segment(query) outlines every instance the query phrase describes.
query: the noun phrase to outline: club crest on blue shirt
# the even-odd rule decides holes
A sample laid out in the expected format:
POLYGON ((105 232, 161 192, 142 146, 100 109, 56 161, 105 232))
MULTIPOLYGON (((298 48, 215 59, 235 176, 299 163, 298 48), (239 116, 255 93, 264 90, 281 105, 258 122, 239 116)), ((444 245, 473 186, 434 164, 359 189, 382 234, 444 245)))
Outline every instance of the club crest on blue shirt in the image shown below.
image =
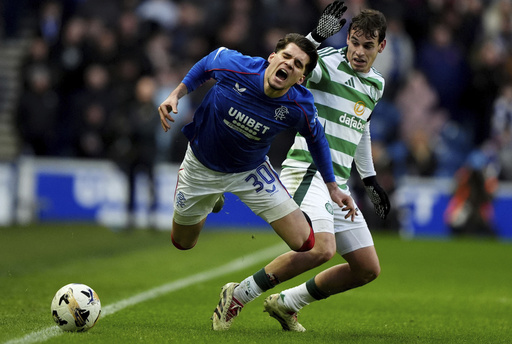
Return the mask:
POLYGON ((274 118, 277 120, 281 120, 281 121, 285 119, 287 114, 289 114, 289 110, 285 106, 281 106, 275 110, 275 114, 274 118))

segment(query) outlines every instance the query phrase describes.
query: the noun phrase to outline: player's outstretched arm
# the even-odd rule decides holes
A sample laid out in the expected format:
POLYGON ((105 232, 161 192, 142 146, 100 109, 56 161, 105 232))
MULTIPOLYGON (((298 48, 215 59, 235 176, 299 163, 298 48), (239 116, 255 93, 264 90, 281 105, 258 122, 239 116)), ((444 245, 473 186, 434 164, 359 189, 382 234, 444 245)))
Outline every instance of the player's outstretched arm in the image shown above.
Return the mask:
POLYGON ((342 192, 339 188, 336 182, 328 182, 326 184, 330 194, 332 200, 341 207, 343 211, 349 211, 345 216, 346 219, 350 217, 352 222, 358 214, 358 210, 352 198, 348 195, 342 192))
POLYGON ((347 6, 345 6, 343 1, 334 1, 325 8, 320 17, 319 21, 317 25, 310 34, 313 39, 319 44, 329 37, 339 32, 346 22, 346 18, 342 18, 347 9, 347 6))
POLYGON ((158 108, 160 118, 163 129, 166 133, 170 128, 170 123, 167 121, 174 122, 175 120, 170 114, 170 112, 176 114, 178 113, 177 108, 179 100, 188 93, 188 89, 184 83, 180 83, 176 88, 162 103, 158 108))

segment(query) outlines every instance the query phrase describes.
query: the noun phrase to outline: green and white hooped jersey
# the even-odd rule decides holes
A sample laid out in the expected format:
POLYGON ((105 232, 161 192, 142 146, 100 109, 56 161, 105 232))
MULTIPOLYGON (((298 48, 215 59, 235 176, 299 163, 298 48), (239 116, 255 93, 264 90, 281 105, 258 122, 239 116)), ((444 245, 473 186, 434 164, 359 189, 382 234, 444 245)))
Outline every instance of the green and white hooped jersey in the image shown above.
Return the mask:
MULTIPOLYGON (((338 49, 328 47, 318 50, 319 58, 317 66, 308 78, 306 87, 312 92, 321 122, 324 127, 326 137, 329 143, 337 184, 343 189, 347 188, 346 184, 349 177, 356 150, 369 121, 371 114, 377 103, 382 97, 385 83, 384 78, 372 67, 368 73, 358 73, 353 70, 346 58, 346 48, 338 49)), ((302 169, 311 173, 316 170, 305 139, 297 133, 294 143, 281 167, 286 168, 302 169)), ((371 168, 373 170, 373 163, 370 156, 371 168)), ((371 149, 367 152, 371 155, 371 149)))

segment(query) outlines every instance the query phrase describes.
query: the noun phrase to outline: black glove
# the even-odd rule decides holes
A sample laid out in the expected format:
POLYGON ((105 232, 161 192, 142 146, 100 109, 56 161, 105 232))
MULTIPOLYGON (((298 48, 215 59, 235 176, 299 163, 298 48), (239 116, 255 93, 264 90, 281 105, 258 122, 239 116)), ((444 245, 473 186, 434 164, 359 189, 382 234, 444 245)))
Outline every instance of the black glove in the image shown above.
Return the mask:
POLYGON ((346 19, 342 18, 347 8, 342 1, 335 1, 326 7, 321 15, 317 26, 311 33, 314 40, 320 43, 329 37, 339 32, 346 22, 346 19))
POLYGON ((391 207, 389 199, 386 193, 382 187, 378 183, 375 176, 369 176, 371 177, 364 178, 363 182, 365 186, 366 192, 374 206, 376 212, 378 216, 382 219, 386 219, 391 207))

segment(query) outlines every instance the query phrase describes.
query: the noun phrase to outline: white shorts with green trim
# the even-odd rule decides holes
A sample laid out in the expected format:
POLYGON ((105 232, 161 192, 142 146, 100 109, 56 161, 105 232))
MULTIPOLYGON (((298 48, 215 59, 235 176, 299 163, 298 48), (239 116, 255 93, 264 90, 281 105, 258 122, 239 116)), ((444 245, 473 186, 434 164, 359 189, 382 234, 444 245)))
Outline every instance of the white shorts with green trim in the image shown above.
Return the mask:
MULTIPOLYGON (((337 250, 341 255, 364 247, 373 246, 373 241, 371 233, 361 211, 359 211, 353 222, 350 218, 345 219, 345 215, 349 212, 343 210, 335 203, 331 199, 327 188, 319 172, 295 168, 283 168, 280 176, 281 180, 302 210, 310 217, 313 225, 313 229, 315 233, 325 232, 334 234, 336 236, 337 250)), ((348 188, 342 192, 350 195, 348 188)))

